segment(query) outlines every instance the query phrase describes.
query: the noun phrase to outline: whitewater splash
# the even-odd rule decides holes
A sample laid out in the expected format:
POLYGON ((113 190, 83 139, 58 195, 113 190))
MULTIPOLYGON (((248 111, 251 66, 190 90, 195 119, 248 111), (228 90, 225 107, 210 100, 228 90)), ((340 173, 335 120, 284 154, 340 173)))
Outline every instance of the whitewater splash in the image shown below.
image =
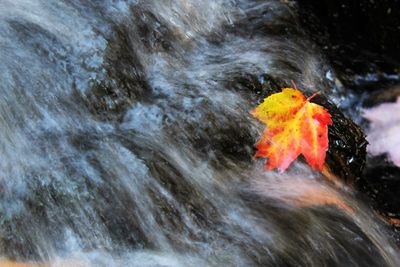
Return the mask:
POLYGON ((261 87, 269 85, 269 77, 296 81, 301 88, 319 88, 329 93, 322 79, 329 69, 296 25, 295 8, 280 1, 83 1, 59 1, 5 0, 0 3, 0 92, 0 193, 0 251, 5 263, 32 266, 321 266, 332 264, 350 266, 398 266, 400 256, 370 212, 350 194, 333 187, 301 165, 282 176, 264 172, 260 163, 251 160, 254 144, 261 128, 248 113, 259 99, 257 88, 249 88, 242 81, 255 80, 261 87))

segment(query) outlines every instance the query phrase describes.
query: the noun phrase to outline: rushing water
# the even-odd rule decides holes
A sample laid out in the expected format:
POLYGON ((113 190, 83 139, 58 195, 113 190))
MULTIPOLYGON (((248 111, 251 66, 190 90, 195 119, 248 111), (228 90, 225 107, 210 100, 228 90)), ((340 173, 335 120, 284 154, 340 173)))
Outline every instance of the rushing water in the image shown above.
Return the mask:
POLYGON ((318 88, 329 93, 325 80, 332 75, 329 68, 298 29, 294 5, 284 1, 206 0, 129 1, 117 0, 91 1, 87 0, 1 0, 0 5, 0 241, 0 255, 9 261, 62 266, 219 266, 399 266, 399 252, 390 242, 373 212, 356 200, 350 189, 337 189, 299 163, 286 174, 280 175, 263 170, 261 161, 252 161, 252 146, 263 128, 248 113, 260 100, 260 96, 240 84, 240 79, 254 77, 262 84, 267 76, 296 81, 301 88, 318 88))

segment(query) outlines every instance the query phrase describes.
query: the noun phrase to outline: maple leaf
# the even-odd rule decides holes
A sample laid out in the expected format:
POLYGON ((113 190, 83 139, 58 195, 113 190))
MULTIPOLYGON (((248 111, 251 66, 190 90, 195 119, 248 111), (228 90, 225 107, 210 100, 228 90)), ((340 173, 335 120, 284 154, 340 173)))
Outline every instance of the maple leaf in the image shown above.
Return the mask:
POLYGON ((395 165, 400 167, 400 98, 399 96, 396 103, 384 103, 376 107, 370 109, 364 110, 363 117, 367 118, 371 122, 369 131, 367 135, 367 139, 369 143, 368 150, 372 155, 377 155, 387 153, 390 159, 395 165))
POLYGON ((331 117, 327 110, 321 106, 317 104, 309 102, 313 96, 306 99, 299 90, 291 88, 284 88, 282 92, 274 94, 264 99, 264 102, 252 111, 251 114, 266 125, 263 135, 256 145, 257 151, 255 157, 261 157, 268 158, 265 167, 269 170, 277 168, 282 172, 301 154, 304 156, 308 164, 314 169, 321 170, 325 160, 326 152, 328 145, 328 125, 332 124, 331 117))

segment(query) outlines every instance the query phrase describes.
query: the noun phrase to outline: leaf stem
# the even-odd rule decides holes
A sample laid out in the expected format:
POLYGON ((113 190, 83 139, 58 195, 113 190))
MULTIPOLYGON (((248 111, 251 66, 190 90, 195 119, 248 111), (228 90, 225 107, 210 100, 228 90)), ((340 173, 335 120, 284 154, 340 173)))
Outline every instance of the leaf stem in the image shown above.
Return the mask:
POLYGON ((315 96, 319 95, 321 91, 318 91, 314 93, 314 94, 307 98, 307 101, 309 101, 315 97, 315 96))
POLYGON ((291 82, 293 86, 297 91, 298 89, 295 82, 292 80, 291 81, 291 82))

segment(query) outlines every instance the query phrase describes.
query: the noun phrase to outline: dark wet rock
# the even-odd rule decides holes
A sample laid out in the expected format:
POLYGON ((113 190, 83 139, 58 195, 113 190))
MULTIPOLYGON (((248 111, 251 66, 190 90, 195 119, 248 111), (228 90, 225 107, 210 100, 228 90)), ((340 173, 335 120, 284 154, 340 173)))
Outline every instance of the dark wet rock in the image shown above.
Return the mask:
POLYGON ((236 91, 240 92, 242 96, 257 104, 263 103, 264 98, 274 93, 280 92, 282 88, 287 87, 285 81, 277 77, 273 77, 266 74, 261 77, 256 77, 255 75, 247 74, 243 74, 243 75, 235 78, 231 81, 227 83, 226 87, 231 88, 236 91))
POLYGON ((355 1, 348 1, 344 0, 336 1, 319 1, 299 0, 299 14, 304 28, 315 42, 319 45, 333 65, 342 82, 347 86, 352 87, 358 87, 355 79, 357 75, 365 76, 370 73, 380 73, 399 74, 399 69, 400 55, 398 52, 400 49, 400 43, 393 40, 400 40, 400 2, 395 0, 373 1, 369 0, 355 1))
POLYGON ((294 13, 290 11, 292 5, 283 5, 277 1, 270 1, 268 2, 264 1, 264 4, 261 5, 255 1, 250 4, 246 2, 244 10, 247 13, 241 14, 242 19, 238 19, 234 24, 227 26, 225 30, 244 36, 249 36, 253 37, 258 35, 279 36, 302 36, 304 32, 299 26, 297 18, 294 13), (279 17, 279 19, 275 18, 279 17))
POLYGON ((323 96, 317 96, 311 101, 321 105, 328 109, 329 112, 332 116, 332 125, 328 127, 329 146, 326 159, 327 164, 334 173, 349 183, 353 183, 361 174, 365 165, 366 157, 366 152, 367 142, 363 130, 350 119, 345 116, 336 106, 328 101, 328 99, 323 96))
POLYGON ((249 116, 245 117, 240 115, 250 111, 238 108, 238 113, 224 113, 223 107, 216 107, 208 100, 204 99, 190 111, 196 113, 196 119, 185 116, 174 119, 174 124, 169 124, 164 127, 164 131, 172 138, 174 142, 180 142, 184 141, 199 157, 216 165, 221 167, 226 166, 226 161, 230 160, 238 164, 250 164, 254 153, 254 130, 249 127, 251 118, 249 116))
POLYGON ((93 81, 92 89, 86 94, 86 100, 88 108, 97 116, 103 119, 112 119, 114 118, 121 119, 121 116, 131 104, 149 94, 150 91, 145 80, 143 68, 138 57, 135 48, 135 42, 129 32, 128 26, 121 25, 115 28, 113 40, 109 40, 107 49, 105 69, 106 75, 103 79, 93 81))
POLYGON ((85 97, 87 105, 93 114, 104 120, 120 120, 125 111, 134 103, 141 101, 143 102, 150 101, 152 91, 145 76, 145 70, 143 65, 143 61, 147 54, 153 52, 162 52, 169 51, 171 47, 170 41, 177 37, 160 21, 150 12, 141 12, 133 8, 132 10, 133 16, 122 23, 112 27, 112 34, 107 41, 106 53, 104 57, 105 62, 103 66, 105 74, 103 78, 93 80, 91 90, 89 90, 85 97))

